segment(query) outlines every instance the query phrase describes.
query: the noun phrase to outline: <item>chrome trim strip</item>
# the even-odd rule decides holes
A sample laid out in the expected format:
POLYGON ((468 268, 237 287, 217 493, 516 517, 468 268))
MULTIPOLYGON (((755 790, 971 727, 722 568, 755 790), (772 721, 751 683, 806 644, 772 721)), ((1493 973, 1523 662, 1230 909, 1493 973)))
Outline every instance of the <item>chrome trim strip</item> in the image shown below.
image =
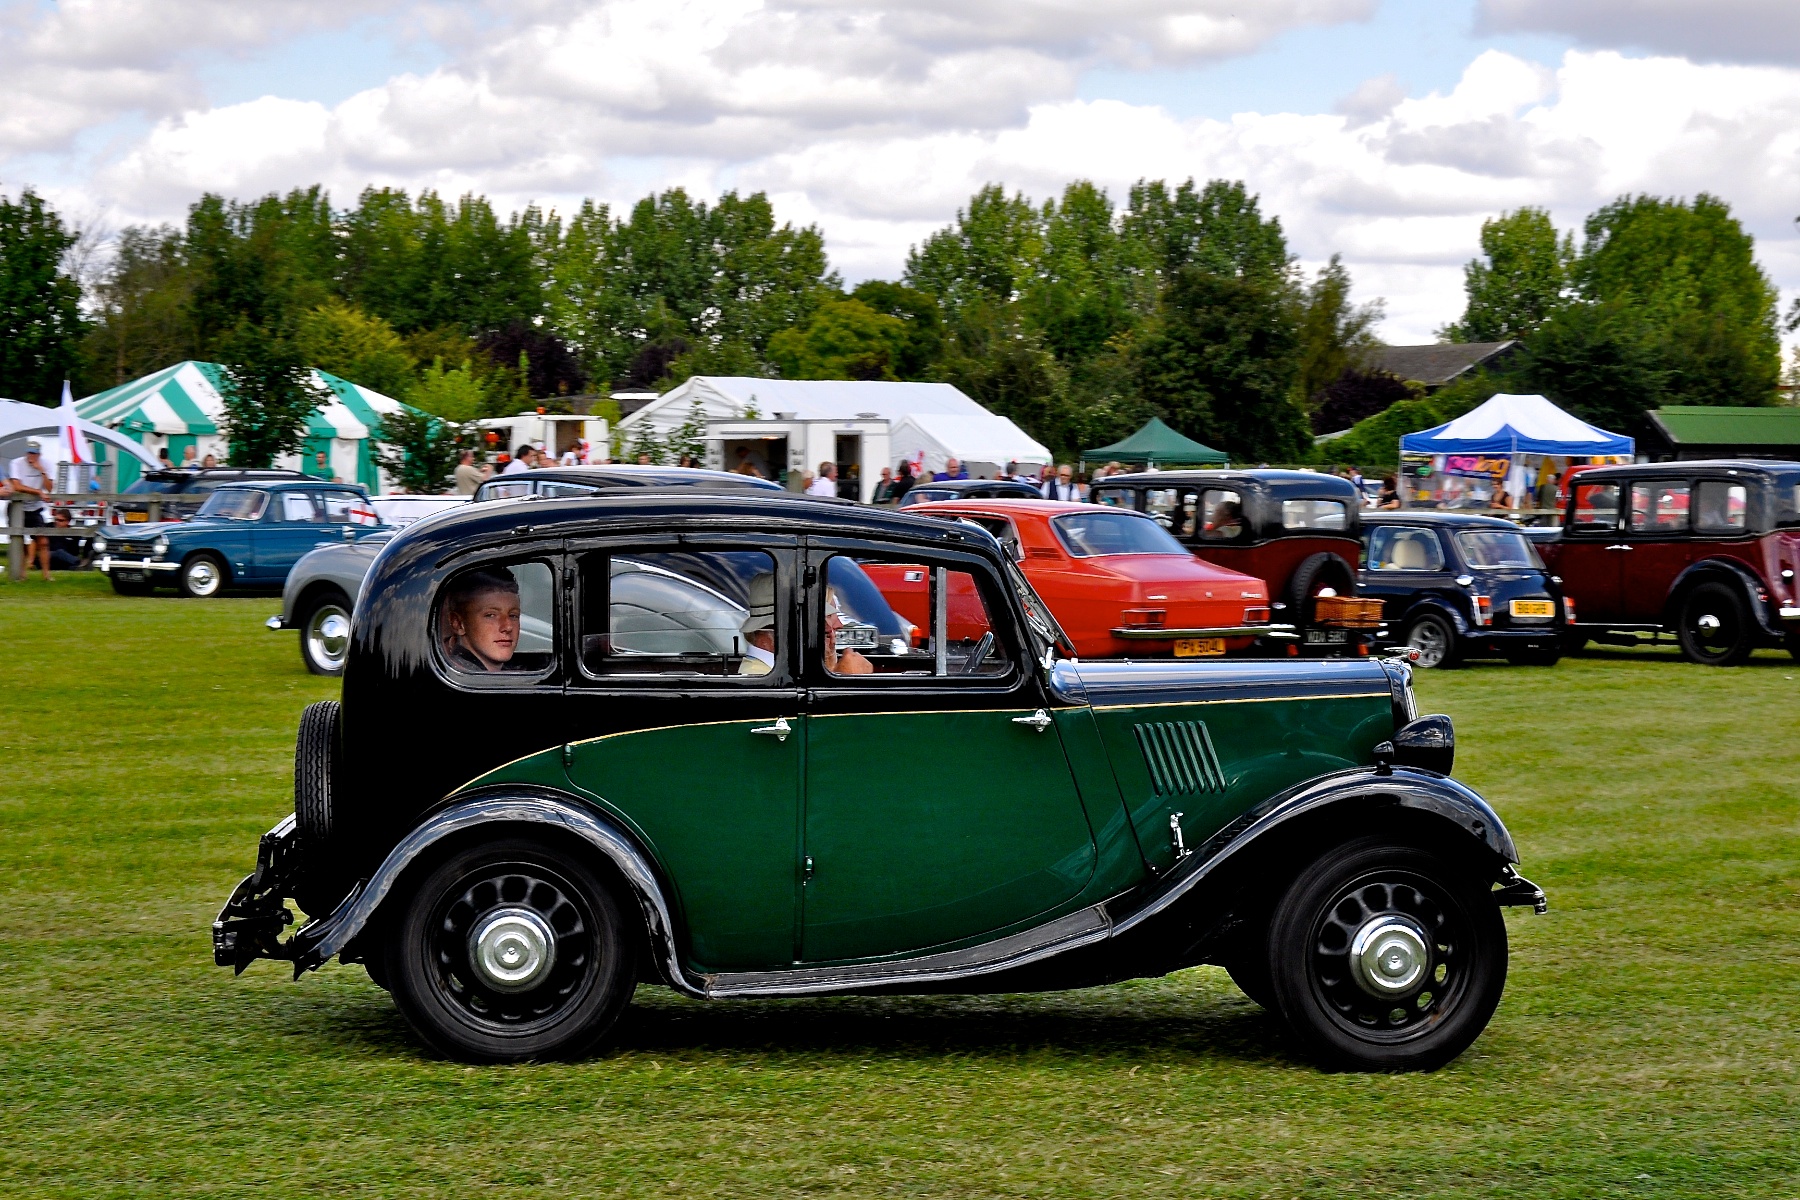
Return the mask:
POLYGON ((1095 905, 1031 929, 979 945, 906 959, 758 972, 722 973, 706 976, 706 996, 713 998, 806 995, 894 985, 929 984, 993 973, 1033 963, 1060 953, 1103 940, 1112 935, 1112 924, 1102 906, 1095 905))
POLYGON ((1210 628, 1145 628, 1121 627, 1111 630, 1112 636, 1132 640, 1158 640, 1217 637, 1263 636, 1279 638, 1297 638, 1296 626, 1285 624, 1268 624, 1210 628))
POLYGON ((107 554, 96 561, 95 566, 103 573, 108 573, 114 568, 137 570, 168 571, 179 570, 180 563, 127 559, 116 559, 107 554))

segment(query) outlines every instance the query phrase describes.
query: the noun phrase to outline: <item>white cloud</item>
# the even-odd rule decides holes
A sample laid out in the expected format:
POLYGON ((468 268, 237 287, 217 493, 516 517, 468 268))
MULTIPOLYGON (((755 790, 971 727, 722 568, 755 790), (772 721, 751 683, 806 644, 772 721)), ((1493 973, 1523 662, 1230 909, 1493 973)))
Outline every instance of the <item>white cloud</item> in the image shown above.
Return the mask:
POLYGON ((1571 35, 1587 46, 1606 48, 1634 47, 1705 61, 1800 64, 1800 7, 1791 0, 1479 0, 1477 27, 1490 32, 1550 32, 1571 35))

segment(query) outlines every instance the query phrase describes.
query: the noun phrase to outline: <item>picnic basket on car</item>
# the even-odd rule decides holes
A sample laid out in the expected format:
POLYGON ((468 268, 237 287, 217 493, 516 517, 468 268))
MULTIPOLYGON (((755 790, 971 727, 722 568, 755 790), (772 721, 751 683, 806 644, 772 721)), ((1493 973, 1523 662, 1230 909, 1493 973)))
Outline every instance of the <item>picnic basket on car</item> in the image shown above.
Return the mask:
POLYGON ((1378 599, 1335 596, 1319 596, 1314 601, 1315 624, 1353 629, 1376 629, 1382 622, 1382 601, 1378 599))

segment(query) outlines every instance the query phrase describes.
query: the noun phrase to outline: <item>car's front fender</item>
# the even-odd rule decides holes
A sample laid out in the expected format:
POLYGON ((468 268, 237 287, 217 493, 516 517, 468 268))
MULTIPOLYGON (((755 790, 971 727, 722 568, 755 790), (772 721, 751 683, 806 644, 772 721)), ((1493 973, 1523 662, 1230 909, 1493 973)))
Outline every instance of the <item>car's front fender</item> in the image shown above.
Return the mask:
POLYGON ((292 956, 297 976, 343 952, 369 924, 409 868, 447 838, 477 827, 499 825, 527 826, 578 839, 609 860, 630 887, 641 908, 654 953, 659 955, 671 986, 694 997, 706 996, 700 985, 689 979, 680 965, 673 914, 653 864, 632 838, 604 815, 572 797, 548 789, 509 787, 463 796, 426 818, 397 844, 367 881, 358 885, 330 915, 309 923, 293 935, 292 956))

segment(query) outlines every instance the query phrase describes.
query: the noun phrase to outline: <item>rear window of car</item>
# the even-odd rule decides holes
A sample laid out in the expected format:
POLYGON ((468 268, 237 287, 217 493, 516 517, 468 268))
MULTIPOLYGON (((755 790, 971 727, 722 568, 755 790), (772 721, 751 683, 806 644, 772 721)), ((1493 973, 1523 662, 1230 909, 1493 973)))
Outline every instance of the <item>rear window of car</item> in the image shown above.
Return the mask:
POLYGON ((178 485, 178 481, 141 478, 125 489, 127 494, 169 493, 174 491, 178 485))
POLYGON ((1282 525, 1287 530, 1317 530, 1339 532, 1348 530, 1348 509, 1342 501, 1325 499, 1308 498, 1284 500, 1281 505, 1282 525))
POLYGON ((1800 526, 1800 475, 1779 477, 1774 490, 1774 515, 1776 524, 1789 527, 1800 526))
POLYGON ((1542 561, 1528 539, 1519 532, 1496 530, 1465 530, 1458 533, 1457 538, 1463 555, 1471 566, 1483 569, 1512 568, 1542 568, 1542 561))
POLYGON ((1052 524, 1060 540, 1071 555, 1078 557, 1092 557, 1126 554, 1146 554, 1187 555, 1188 551, 1150 517, 1118 511, 1096 511, 1089 513, 1070 513, 1054 518, 1052 524))

